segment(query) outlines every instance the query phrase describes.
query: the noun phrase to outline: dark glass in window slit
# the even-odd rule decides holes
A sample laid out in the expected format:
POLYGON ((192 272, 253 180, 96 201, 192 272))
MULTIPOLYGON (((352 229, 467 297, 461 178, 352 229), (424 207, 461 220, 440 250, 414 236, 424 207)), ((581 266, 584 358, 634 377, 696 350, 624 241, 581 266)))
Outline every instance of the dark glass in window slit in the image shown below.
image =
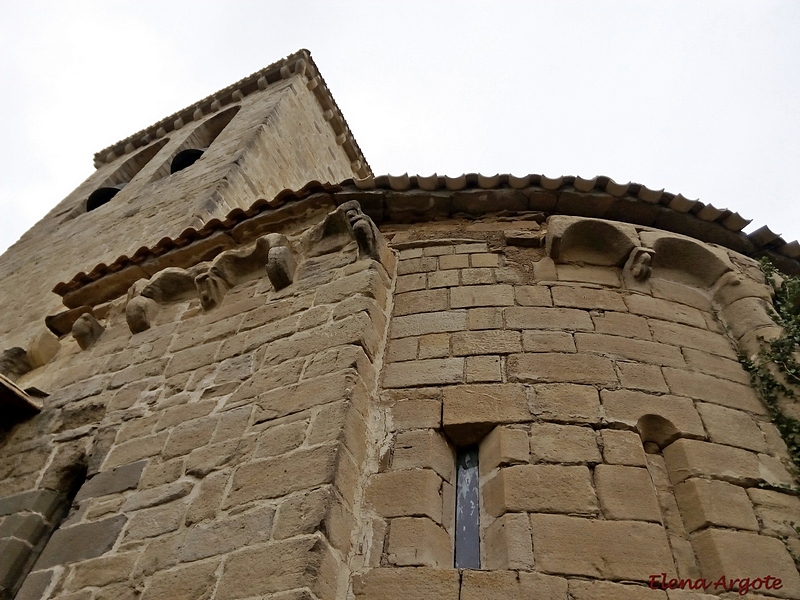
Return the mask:
POLYGON ((455 561, 454 568, 480 568, 480 515, 478 473, 478 449, 475 445, 471 447, 458 449, 456 459, 455 561))

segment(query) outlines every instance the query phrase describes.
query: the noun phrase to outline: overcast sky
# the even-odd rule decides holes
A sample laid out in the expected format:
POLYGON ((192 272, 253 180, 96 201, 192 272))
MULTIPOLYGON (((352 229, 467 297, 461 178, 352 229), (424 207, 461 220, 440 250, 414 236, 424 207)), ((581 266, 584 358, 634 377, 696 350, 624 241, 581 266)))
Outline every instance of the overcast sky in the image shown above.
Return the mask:
POLYGON ((303 47, 310 50, 375 173, 458 174, 465 172, 594 176, 607 175, 619 182, 633 181, 734 210, 753 221, 746 232, 765 224, 789 241, 800 238, 797 180, 800 167, 800 1, 574 1, 520 2, 370 1, 358 2, 260 1, 0 1, 0 97, 4 114, 0 126, 0 252, 6 248, 92 172, 93 153, 303 47))

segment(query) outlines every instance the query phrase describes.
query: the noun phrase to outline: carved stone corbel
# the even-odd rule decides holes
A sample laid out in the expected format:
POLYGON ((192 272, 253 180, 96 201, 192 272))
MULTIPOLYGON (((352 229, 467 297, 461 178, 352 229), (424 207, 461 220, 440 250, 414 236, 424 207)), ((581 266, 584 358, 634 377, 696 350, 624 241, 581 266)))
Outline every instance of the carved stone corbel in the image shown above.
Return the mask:
POLYGON ((85 350, 93 346, 102 334, 105 329, 91 313, 85 313, 74 322, 72 329, 72 334, 81 349, 85 350))
POLYGON ((630 277, 638 282, 644 282, 651 276, 652 272, 651 264, 655 251, 651 249, 643 247, 635 247, 631 252, 624 266, 623 273, 626 278, 630 277))
POLYGON ((27 352, 22 347, 13 347, 4 351, 0 356, 0 373, 12 381, 16 381, 20 377, 34 369, 31 363, 27 352))
POLYGON ((344 213, 353 236, 357 243, 359 254, 359 259, 370 258, 374 260, 380 261, 380 248, 379 246, 383 239, 380 233, 371 218, 363 212, 359 202, 355 200, 351 200, 339 205, 338 210, 344 213))
MULTIPOLYGON (((125 311, 126 321, 130 330, 134 334, 139 333, 150 328, 155 318, 159 311, 159 306, 157 301, 152 297, 145 294, 152 285, 156 283, 155 279, 148 284, 143 279, 136 282, 128 289, 125 311)), ((150 294, 154 293, 151 287, 150 294)), ((155 289, 159 289, 156 284, 155 289)))
POLYGON ((204 311, 208 311, 219 306, 228 290, 229 286, 224 279, 211 270, 209 270, 194 277, 194 283, 199 296, 201 305, 204 311))
POLYGON ((266 267, 267 275, 275 290, 278 291, 286 287, 292 283, 297 265, 293 254, 289 247, 283 245, 270 248, 266 267))
POLYGON ((224 281, 228 289, 243 282, 263 274, 262 270, 267 263, 270 248, 275 245, 284 245, 288 243, 285 236, 278 234, 268 234, 257 239, 255 245, 251 248, 229 250, 221 253, 213 261, 209 270, 212 275, 224 281))

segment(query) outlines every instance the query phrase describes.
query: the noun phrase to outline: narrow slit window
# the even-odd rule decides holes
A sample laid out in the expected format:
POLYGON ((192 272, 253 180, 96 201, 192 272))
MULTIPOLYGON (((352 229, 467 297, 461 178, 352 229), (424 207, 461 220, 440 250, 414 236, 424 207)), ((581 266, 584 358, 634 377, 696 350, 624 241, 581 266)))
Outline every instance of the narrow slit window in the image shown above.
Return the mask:
POLYGON ((455 556, 454 564, 455 568, 480 569, 480 516, 478 468, 478 446, 457 449, 456 462, 455 556))

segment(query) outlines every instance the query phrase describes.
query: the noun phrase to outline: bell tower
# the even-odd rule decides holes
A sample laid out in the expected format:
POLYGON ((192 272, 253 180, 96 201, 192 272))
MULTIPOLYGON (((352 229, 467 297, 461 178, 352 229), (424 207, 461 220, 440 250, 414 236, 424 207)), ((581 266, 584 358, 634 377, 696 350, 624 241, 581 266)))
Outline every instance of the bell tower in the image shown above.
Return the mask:
POLYGON ((213 218, 223 219, 233 208, 245 209, 261 198, 271 199, 284 189, 298 189, 311 180, 335 183, 351 177, 362 178, 372 173, 308 51, 301 50, 229 86, 98 152, 94 158, 95 172, 47 214, 0 258, 0 277, 6 290, 26 290, 22 293, 0 294, 0 309, 3 315, 0 331, 6 345, 26 347, 46 316, 63 311, 59 297, 50 292, 56 284, 102 263, 108 265, 121 255, 133 256, 141 247, 150 247, 164 237, 189 228, 199 229, 213 218))

